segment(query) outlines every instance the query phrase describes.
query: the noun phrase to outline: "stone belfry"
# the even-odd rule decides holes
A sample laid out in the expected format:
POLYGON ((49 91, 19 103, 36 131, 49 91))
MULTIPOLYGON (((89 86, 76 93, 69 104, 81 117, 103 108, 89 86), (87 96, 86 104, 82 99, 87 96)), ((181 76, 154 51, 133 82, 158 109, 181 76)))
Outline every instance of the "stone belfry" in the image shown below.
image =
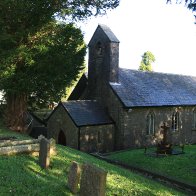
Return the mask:
POLYGON ((98 26, 91 39, 88 45, 89 49, 88 75, 88 98, 91 99, 95 99, 101 101, 101 103, 105 96, 106 97, 108 92, 109 82, 117 83, 118 81, 119 63, 119 41, 109 27, 108 27, 104 25, 98 25, 98 26))

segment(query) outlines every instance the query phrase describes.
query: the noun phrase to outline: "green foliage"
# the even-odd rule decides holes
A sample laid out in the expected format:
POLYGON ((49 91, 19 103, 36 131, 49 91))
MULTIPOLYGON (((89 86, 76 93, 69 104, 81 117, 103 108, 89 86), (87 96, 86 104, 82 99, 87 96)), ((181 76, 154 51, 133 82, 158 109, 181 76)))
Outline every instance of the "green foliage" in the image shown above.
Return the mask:
POLYGON ((156 60, 153 54, 149 51, 145 52, 142 56, 142 60, 139 67, 139 70, 144 71, 153 71, 151 63, 152 64, 156 60))
POLYGON ((85 45, 83 41, 83 36, 79 29, 75 28, 73 24, 57 24, 54 22, 50 22, 45 25, 37 32, 33 34, 29 34, 26 40, 26 43, 21 43, 19 46, 9 50, 0 54, 0 72, 1 80, 0 78, 1 87, 6 92, 14 92, 27 94, 31 103, 42 104, 47 104, 54 101, 58 102, 65 91, 65 87, 70 85, 70 84, 84 68, 85 45))
POLYGON ((13 97, 20 97, 21 94, 28 98, 31 105, 37 106, 46 105, 51 102, 55 101, 59 101, 61 96, 65 93, 65 87, 69 86, 71 83, 84 68, 84 59, 86 47, 83 40, 83 36, 80 30, 75 27, 72 22, 85 19, 92 16, 104 14, 106 10, 116 8, 119 4, 119 0, 102 0, 98 1, 80 0, 69 1, 65 0, 0 0, 0 91, 2 88, 5 92, 5 95, 14 101, 13 97), (60 23, 56 23, 56 18, 65 20, 66 24, 60 23))
MULTIPOLYGON (((196 156, 195 158, 196 145, 186 145, 185 148, 185 154, 172 156, 167 156, 160 158, 149 156, 144 154, 144 149, 133 150, 127 151, 120 153, 115 153, 111 154, 108 158, 121 161, 127 164, 142 168, 146 170, 152 171, 156 173, 170 177, 180 181, 184 181, 185 183, 196 184, 196 175, 195 170, 196 156)), ((155 149, 149 149, 149 153, 154 152, 155 152, 155 149)))
MULTIPOLYGON (((122 195, 126 196, 133 195, 158 195, 162 196, 177 195, 184 195, 170 188, 164 186, 149 179, 143 177, 137 174, 132 173, 129 171, 107 163, 104 161, 99 160, 85 153, 66 147, 57 144, 57 155, 51 157, 51 162, 50 167, 47 171, 39 167, 38 161, 38 157, 27 155, 5 156, 0 156, 0 169, 1 173, 0 184, 1 195, 73 195, 68 189, 66 185, 67 183, 67 178, 69 169, 72 162, 75 161, 82 164, 85 163, 89 163, 108 171, 107 178, 106 195, 122 195)), ((14 135, 18 137, 19 134, 6 130, 0 125, 0 135, 14 135)))
POLYGON ((84 0, 69 0, 71 1, 63 0, 23 0, 0 0, 0 16, 1 20, 5 20, 5 21, 9 22, 8 25, 13 24, 15 25, 10 25, 17 29, 21 28, 25 29, 26 28, 32 27, 32 24, 36 24, 34 26, 35 30, 39 26, 48 22, 53 18, 56 17, 71 20, 82 20, 88 17, 105 14, 107 10, 116 8, 119 4, 120 0, 100 0, 96 1, 84 0))

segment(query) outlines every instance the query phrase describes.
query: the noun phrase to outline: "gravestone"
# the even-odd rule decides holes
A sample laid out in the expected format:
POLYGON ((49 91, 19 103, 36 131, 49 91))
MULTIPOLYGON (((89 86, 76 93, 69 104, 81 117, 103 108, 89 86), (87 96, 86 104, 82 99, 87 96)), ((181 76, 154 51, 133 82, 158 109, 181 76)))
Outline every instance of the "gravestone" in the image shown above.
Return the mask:
POLYGON ((168 124, 167 124, 165 121, 161 127, 162 129, 163 138, 161 142, 157 144, 157 155, 160 154, 172 154, 172 149, 173 151, 172 147, 172 144, 168 143, 168 136, 167 138, 168 133, 168 129, 170 128, 168 124))
POLYGON ((57 154, 56 147, 56 143, 55 139, 51 138, 49 141, 50 145, 50 155, 56 155, 57 154))
POLYGON ((78 163, 77 162, 73 162, 70 168, 68 176, 68 187, 71 191, 73 193, 77 193, 79 189, 79 185, 81 173, 81 169, 78 163))
POLYGON ((101 169, 91 165, 87 164, 86 163, 83 167, 83 170, 81 178, 80 191, 80 196, 105 196, 106 179, 107 173, 107 172, 101 169))
POLYGON ((43 168, 48 168, 50 163, 50 142, 45 138, 41 138, 40 143, 39 159, 40 166, 43 168))
POLYGON ((163 142, 163 144, 167 144, 168 142, 168 129, 170 128, 168 124, 165 122, 164 122, 162 126, 161 125, 163 136, 162 144, 163 142))

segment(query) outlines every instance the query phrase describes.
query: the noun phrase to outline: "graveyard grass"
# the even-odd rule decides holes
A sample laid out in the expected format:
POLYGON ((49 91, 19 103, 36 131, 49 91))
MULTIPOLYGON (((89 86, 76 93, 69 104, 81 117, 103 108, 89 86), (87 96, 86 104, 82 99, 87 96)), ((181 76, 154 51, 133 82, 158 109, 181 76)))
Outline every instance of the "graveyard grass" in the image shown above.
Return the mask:
MULTIPOLYGON (((24 154, 8 156, 0 156, 0 195, 72 195, 67 187, 67 177, 70 166, 73 160, 79 163, 89 163, 95 165, 108 171, 107 180, 106 195, 149 195, 183 195, 183 194, 172 189, 164 186, 151 180, 130 172, 126 170, 97 159, 89 155, 61 145, 57 145, 57 155, 52 156, 51 161, 50 168, 47 170, 41 169, 38 163, 38 157, 24 154)), ((22 138, 27 138, 28 136, 17 134, 5 129, 1 125, 0 130, 0 136, 16 136, 22 138)))
POLYGON ((177 155, 171 155, 160 157, 159 158, 152 156, 148 156, 157 150, 155 148, 151 148, 147 150, 147 154, 144 154, 144 149, 131 150, 117 153, 111 153, 107 158, 114 160, 120 161, 131 166, 137 167, 156 173, 169 177, 176 180, 194 185, 196 184, 196 145, 186 145, 184 149, 185 154, 177 155))

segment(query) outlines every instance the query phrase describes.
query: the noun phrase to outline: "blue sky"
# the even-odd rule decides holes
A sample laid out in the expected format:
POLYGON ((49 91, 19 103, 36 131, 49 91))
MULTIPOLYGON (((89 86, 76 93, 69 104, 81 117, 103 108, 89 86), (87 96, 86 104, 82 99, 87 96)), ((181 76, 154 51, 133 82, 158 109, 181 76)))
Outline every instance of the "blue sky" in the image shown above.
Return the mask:
POLYGON ((153 65, 154 71, 190 75, 196 76, 196 34, 196 25, 194 24, 195 20, 193 13, 186 8, 183 4, 179 5, 173 4, 165 4, 166 0, 121 0, 120 6, 116 9, 108 12, 106 16, 93 18, 79 24, 79 25, 84 33, 86 43, 88 43, 98 24, 104 24, 110 27, 111 29, 120 41, 120 67, 124 67, 132 69, 138 69, 141 59, 141 55, 146 51, 150 51, 155 55, 156 61, 153 65))

